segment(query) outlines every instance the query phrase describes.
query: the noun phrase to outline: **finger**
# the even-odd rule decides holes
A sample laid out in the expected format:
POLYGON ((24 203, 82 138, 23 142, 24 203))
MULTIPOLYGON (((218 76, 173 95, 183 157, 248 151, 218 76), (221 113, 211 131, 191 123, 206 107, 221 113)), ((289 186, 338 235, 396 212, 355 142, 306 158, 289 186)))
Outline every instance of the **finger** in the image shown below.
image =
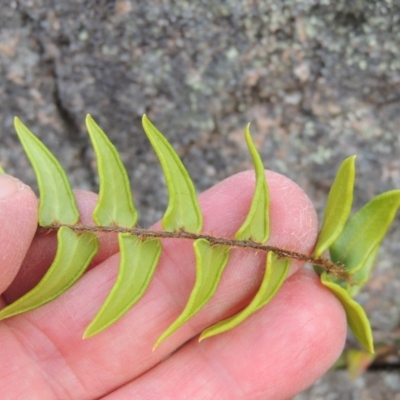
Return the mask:
POLYGON ((13 280, 19 269, 31 242, 37 227, 37 200, 35 195, 31 189, 15 178, 4 174, 0 176, 0 219, 1 223, 0 236, 0 293, 3 293, 13 280))
MULTIPOLYGON (((35 369, 42 368, 50 374, 57 388, 77 397, 88 395, 99 396, 145 372, 206 327, 242 308, 255 293, 265 266, 265 254, 253 251, 233 250, 228 266, 216 294, 207 306, 154 353, 150 351, 156 339, 183 309, 194 283, 195 265, 192 242, 183 240, 164 240, 163 245, 164 249, 154 278, 143 299, 115 324, 100 334, 87 340, 81 340, 83 332, 95 315, 109 292, 117 272, 119 255, 113 256, 90 271, 72 288, 56 300, 38 309, 5 321, 5 324, 20 335, 30 335, 29 347, 36 355, 35 369), (52 370, 50 359, 59 366, 52 370)), ((275 173, 268 173, 268 179, 271 196, 271 234, 270 243, 290 250, 308 253, 312 251, 317 232, 317 222, 315 212, 303 191, 287 178, 275 173)), ((199 198, 204 216, 204 231, 219 236, 232 237, 244 220, 251 201, 254 188, 254 173, 246 172, 232 177, 209 190, 199 198)), ((42 380, 43 372, 37 371, 36 377, 31 368, 29 376, 35 376, 37 385, 42 380)), ((5 348, 13 349, 13 355, 18 352, 18 345, 9 343, 5 348)), ((294 269, 298 269, 301 264, 293 262, 294 269)), ((19 349, 21 357, 25 349, 19 349)))
MULTIPOLYGON (((50 266, 55 257, 57 246, 56 232, 36 233, 32 243, 17 275, 4 294, 4 298, 8 304, 13 302, 20 297, 36 286, 42 278, 50 266)), ((81 216, 81 223, 87 225, 94 225, 92 218, 92 213, 97 201, 98 195, 90 192, 76 190, 75 194, 79 211, 81 216)), ((95 266, 112 255, 118 252, 118 244, 117 235, 113 233, 99 233, 100 249, 90 264, 89 269, 95 266)))
POLYGON ((105 398, 111 400, 134 398, 191 399, 245 399, 282 400, 290 398, 304 390, 326 372, 339 356, 343 348, 346 335, 346 318, 342 307, 335 297, 319 283, 319 278, 311 271, 301 270, 287 281, 272 302, 255 314, 234 330, 199 343, 194 339, 165 361, 141 376, 105 398))

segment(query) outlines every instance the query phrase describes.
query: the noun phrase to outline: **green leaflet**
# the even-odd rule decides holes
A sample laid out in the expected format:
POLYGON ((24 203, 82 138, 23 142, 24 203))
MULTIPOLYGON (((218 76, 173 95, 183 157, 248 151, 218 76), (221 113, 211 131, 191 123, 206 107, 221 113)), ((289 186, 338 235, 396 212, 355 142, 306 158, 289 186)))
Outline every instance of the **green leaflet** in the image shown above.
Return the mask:
POLYGON ((356 272, 351 277, 353 282, 351 284, 348 284, 348 290, 351 296, 353 297, 357 295, 363 286, 369 279, 372 269, 374 266, 378 251, 379 251, 379 244, 375 249, 371 251, 363 266, 356 272))
POLYGON ((95 152, 97 160, 100 184, 99 197, 98 202, 93 213, 93 218, 97 225, 104 226, 115 226, 132 227, 136 224, 138 216, 135 208, 133 204, 132 195, 128 176, 116 149, 101 129, 95 122, 89 114, 86 118, 86 124, 95 152))
POLYGON ((318 258, 324 253, 338 237, 343 230, 350 213, 353 199, 353 193, 355 173, 355 155, 346 159, 341 165, 329 193, 322 226, 314 252, 314 256, 318 258))
POLYGON ((349 273, 354 274, 363 267, 384 237, 386 232, 393 220, 400 204, 400 190, 394 190, 383 193, 377 196, 358 211, 349 221, 346 225, 342 233, 330 248, 330 253, 332 261, 336 263, 343 263, 346 269, 349 273))
POLYGON ((345 310, 348 324, 354 335, 367 351, 374 354, 374 347, 372 333, 370 324, 364 310, 359 303, 352 299, 349 293, 344 289, 335 283, 331 281, 324 271, 321 276, 321 281, 325 286, 331 290, 334 295, 338 298, 345 310))
POLYGON ((345 355, 347 364, 347 371, 349 376, 351 380, 354 380, 364 373, 374 361, 376 358, 377 354, 371 354, 371 353, 356 349, 350 349, 345 351, 345 355))
POLYGON ((0 174, 5 174, 5 173, 4 169, 0 166, 0 174))
MULTIPOLYGON (((253 160, 256 177, 256 186, 250 209, 245 221, 235 235, 235 239, 240 240, 251 240, 262 243, 266 242, 269 237, 269 205, 270 203, 269 192, 262 161, 252 141, 248 124, 245 131, 246 141, 253 160)), ((278 261, 277 257, 270 252, 267 257, 267 266, 263 281, 259 291, 249 305, 239 313, 212 326, 204 331, 200 337, 200 340, 223 332, 233 328, 243 321, 260 308, 271 300, 285 280, 290 264, 289 260, 282 260, 278 261)))
POLYGON ((252 141, 248 124, 245 131, 245 135, 247 144, 253 160, 256 177, 256 186, 250 209, 245 221, 235 235, 235 239, 240 240, 252 240, 261 243, 263 243, 267 241, 269 237, 269 193, 263 164, 261 158, 252 141))
MULTIPOLYGON (((210 246, 209 242, 203 239, 195 241, 194 246, 196 257, 196 282, 187 304, 184 310, 180 315, 162 335, 158 339, 154 347, 155 348, 194 315, 207 303, 214 293, 220 280, 229 257, 229 249, 224 246, 210 246)), ((251 138, 249 126, 248 124, 245 131, 246 141, 254 163, 256 178, 255 191, 249 211, 245 221, 234 237, 238 240, 253 240, 262 243, 268 240, 269 234, 269 193, 263 164, 251 138)))
MULTIPOLYGON (((199 239, 194 242, 194 246, 196 257, 196 282, 185 308, 179 316, 157 340, 154 346, 154 349, 164 340, 174 332, 201 309, 209 300, 215 292, 229 257, 229 249, 225 246, 211 246, 210 243, 203 239, 199 239)), ((256 174, 256 187, 250 209, 245 221, 234 237, 239 240, 253 240, 262 243, 268 240, 269 232, 269 198, 268 187, 262 162, 260 157, 251 139, 249 125, 247 125, 245 132, 246 141, 252 157, 256 174)))
POLYGON ((74 196, 65 172, 57 160, 42 142, 32 134, 24 124, 16 117, 14 121, 15 128, 26 153, 34 169, 37 178, 40 194, 39 217, 39 224, 42 226, 50 225, 56 223, 71 224, 76 224, 79 220, 79 214, 74 196))
POLYGON ((7 318, 36 308, 56 298, 63 293, 75 283, 83 273, 98 250, 98 241, 96 235, 92 233, 77 233, 66 227, 62 227, 57 232, 58 246, 56 256, 51 266, 42 279, 33 289, 17 300, 0 311, 0 319, 7 318))
POLYGON ((256 295, 248 306, 238 313, 211 326, 203 331, 198 341, 201 341, 207 338, 227 331, 235 327, 272 300, 284 282, 288 273, 290 266, 290 259, 279 259, 278 256, 271 252, 269 252, 267 258, 267 263, 265 273, 260 287, 256 295))
POLYGON ((169 195, 169 204, 162 220, 163 229, 172 232, 182 229, 196 233, 200 232, 202 228, 202 214, 198 202, 194 186, 186 170, 178 156, 172 147, 166 139, 149 120, 144 114, 142 121, 144 129, 160 161, 164 174, 169 195))
POLYGON ((179 316, 156 341, 153 350, 164 340, 174 332, 201 309, 211 298, 215 292, 229 257, 229 247, 220 245, 212 246, 206 239, 198 239, 193 243, 196 259, 196 282, 184 310, 179 316))
POLYGON ((162 247, 159 239, 142 239, 137 236, 126 233, 118 234, 120 253, 120 265, 118 275, 115 283, 112 289, 100 310, 86 330, 84 334, 84 338, 97 334, 112 324, 124 315, 143 295, 149 284, 157 266, 162 247))
MULTIPOLYGON (((0 311, 0 320, 38 307, 58 297, 77 281, 84 271, 97 251, 98 247, 97 237, 92 233, 76 233, 67 227, 63 227, 58 230, 57 236, 58 246, 54 261, 41 281, 30 291, 16 301, 0 311)), ((73 193, 64 170, 56 159, 42 142, 31 133, 19 119, 15 118, 14 122, 16 131, 36 174, 40 193, 39 224, 43 226, 59 223, 73 225, 79 221, 79 213, 73 193)))

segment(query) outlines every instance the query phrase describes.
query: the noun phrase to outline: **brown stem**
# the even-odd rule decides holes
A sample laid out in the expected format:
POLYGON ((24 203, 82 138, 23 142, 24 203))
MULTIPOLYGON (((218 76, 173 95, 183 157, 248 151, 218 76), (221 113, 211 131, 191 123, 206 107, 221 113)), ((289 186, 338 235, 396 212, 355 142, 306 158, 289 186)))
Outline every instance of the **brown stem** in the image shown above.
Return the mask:
POLYGON ((318 266, 337 277, 349 281, 349 277, 345 270, 343 265, 338 265, 326 258, 322 257, 316 258, 312 256, 268 245, 261 244, 250 240, 245 241, 233 239, 216 237, 201 233, 198 234, 181 230, 176 232, 154 231, 141 228, 130 228, 115 226, 97 226, 79 225, 57 224, 53 224, 42 227, 38 230, 44 232, 52 230, 57 230, 62 227, 67 227, 77 232, 101 232, 128 233, 136 235, 143 238, 161 238, 189 239, 191 240, 204 239, 215 245, 221 245, 240 248, 248 248, 268 252, 270 250, 282 258, 289 258, 307 262, 313 265, 318 266))

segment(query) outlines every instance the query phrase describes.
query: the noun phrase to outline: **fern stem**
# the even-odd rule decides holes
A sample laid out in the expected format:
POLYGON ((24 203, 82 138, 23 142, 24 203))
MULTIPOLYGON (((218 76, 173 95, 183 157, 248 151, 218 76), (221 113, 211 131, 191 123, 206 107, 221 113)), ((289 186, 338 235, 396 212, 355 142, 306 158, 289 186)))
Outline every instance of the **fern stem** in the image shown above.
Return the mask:
POLYGON ((212 236, 202 233, 194 233, 181 230, 176 232, 158 231, 149 230, 141 228, 130 228, 115 226, 100 226, 78 225, 56 224, 41 226, 37 227, 40 232, 47 232, 57 230, 62 227, 67 227, 77 232, 116 233, 129 233, 143 238, 178 239, 191 239, 189 240, 205 239, 214 245, 221 245, 239 248, 244 248, 267 252, 271 251, 281 258, 288 258, 307 262, 315 266, 320 267, 338 278, 349 281, 350 279, 343 265, 337 265, 327 258, 321 257, 316 258, 310 255, 305 254, 269 245, 258 243, 251 240, 246 241, 212 236))

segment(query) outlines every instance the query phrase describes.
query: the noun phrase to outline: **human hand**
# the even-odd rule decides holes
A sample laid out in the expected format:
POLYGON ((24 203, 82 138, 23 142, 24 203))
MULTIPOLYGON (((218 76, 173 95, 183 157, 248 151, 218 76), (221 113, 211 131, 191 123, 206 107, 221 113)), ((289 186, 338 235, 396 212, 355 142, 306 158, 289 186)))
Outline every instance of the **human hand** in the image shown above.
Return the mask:
MULTIPOLYGON (((233 248, 231 257, 215 296, 196 316, 152 352, 153 343, 183 309, 194 283, 195 269, 193 249, 190 241, 173 239, 163 241, 163 252, 155 275, 145 296, 119 321, 96 336, 83 340, 82 334, 99 309, 110 290, 116 275, 119 261, 117 240, 113 234, 102 234, 100 238, 101 248, 91 265, 91 269, 69 290, 57 299, 37 309, 0 322, 1 363, 0 372, 1 396, 6 399, 158 399, 289 399, 309 386, 325 372, 339 356, 344 344, 346 329, 345 314, 339 302, 319 281, 313 272, 301 268, 301 263, 293 260, 289 279, 270 303, 233 330, 198 343, 198 334, 208 326, 240 310, 252 297, 256 291, 265 267, 265 253, 233 248)), ((54 234, 35 234, 37 227, 37 201, 32 191, 9 176, 0 175, 0 273, 1 307, 13 301, 35 285, 49 266, 55 253, 56 243, 54 234)), ((271 235, 269 244, 304 253, 311 253, 316 238, 318 226, 314 209, 305 194, 293 182, 275 173, 269 173, 271 235)), ((254 182, 250 171, 230 177, 201 195, 200 202, 204 217, 204 231, 218 236, 231 237, 244 220, 252 197, 254 182)), ((97 195, 86 192, 76 192, 83 221, 89 223, 97 195)))

